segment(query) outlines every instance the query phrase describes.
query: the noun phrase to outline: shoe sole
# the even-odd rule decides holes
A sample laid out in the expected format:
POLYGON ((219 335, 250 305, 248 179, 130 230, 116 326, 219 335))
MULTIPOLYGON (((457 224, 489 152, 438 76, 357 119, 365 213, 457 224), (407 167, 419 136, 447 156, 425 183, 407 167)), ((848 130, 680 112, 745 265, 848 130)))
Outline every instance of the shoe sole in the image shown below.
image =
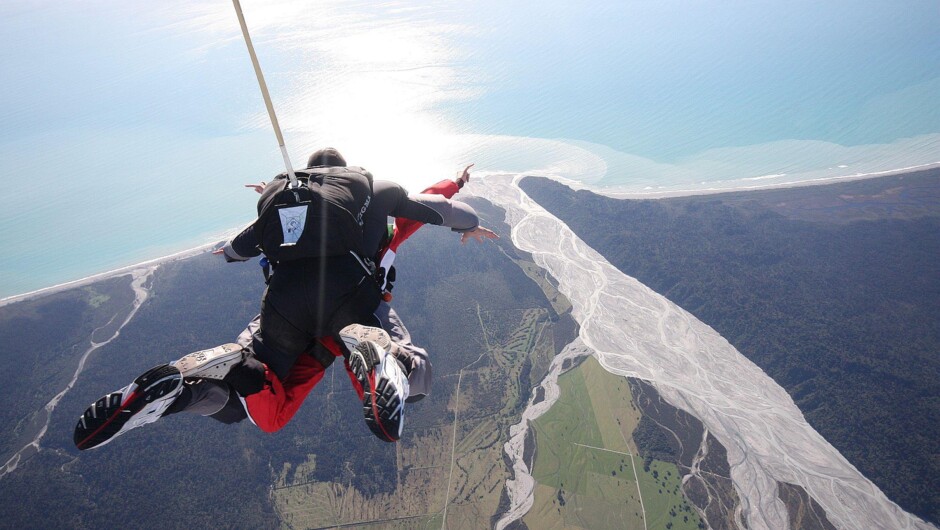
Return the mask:
POLYGON ((370 342, 360 342, 350 359, 350 366, 355 376, 362 387, 364 395, 363 402, 363 411, 366 423, 370 430, 380 439, 387 442, 396 442, 399 438, 402 420, 401 413, 401 401, 396 390, 388 378, 376 378, 376 367, 380 361, 379 355, 374 344, 370 342))
POLYGON ((161 365, 147 371, 136 379, 128 388, 106 395, 88 407, 76 425, 73 438, 74 443, 79 450, 85 450, 103 445, 126 430, 155 421, 170 404, 161 403, 161 399, 181 388, 182 376, 178 369, 169 365, 161 365), (147 414, 157 414, 156 417, 139 418, 131 422, 140 413, 149 407, 147 414))
POLYGON ((233 343, 228 343, 209 349, 191 353, 172 363, 182 374, 184 378, 223 379, 229 372, 233 366, 243 360, 243 347, 233 343))
POLYGON ((365 342, 374 342, 386 351, 390 351, 392 344, 391 339, 387 332, 380 328, 365 326, 358 324, 352 324, 342 329, 339 334, 350 353, 357 348, 358 344, 365 342))

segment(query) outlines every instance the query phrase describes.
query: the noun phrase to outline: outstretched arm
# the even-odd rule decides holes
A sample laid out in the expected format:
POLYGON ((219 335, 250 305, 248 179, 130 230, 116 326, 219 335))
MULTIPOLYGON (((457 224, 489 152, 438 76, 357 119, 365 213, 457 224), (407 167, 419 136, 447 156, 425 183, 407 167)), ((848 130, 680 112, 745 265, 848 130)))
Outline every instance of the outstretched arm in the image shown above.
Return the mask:
MULTIPOLYGON (((258 244, 257 238, 253 231, 253 225, 249 225, 237 236, 228 242, 222 247, 211 252, 215 255, 223 255, 228 262, 239 261, 244 261, 261 254, 257 248, 258 244)), ((258 184, 245 184, 244 187, 251 188, 259 194, 263 193, 267 182, 262 181, 258 184)))
POLYGON ((474 163, 467 165, 462 172, 455 181, 458 188, 462 188, 470 179, 470 175, 469 171, 472 166, 473 168, 474 163))
MULTIPOLYGON (((425 194, 440 195, 448 199, 452 198, 463 186, 470 179, 469 169, 474 165, 470 163, 456 179, 452 180, 443 180, 427 188, 420 193, 425 194)), ((396 218, 395 223, 395 233, 390 248, 394 249, 421 227, 425 223, 405 218, 396 218)))
MULTIPOLYGON (((455 180, 444 180, 424 190, 420 195, 440 195, 448 199, 454 196, 470 179, 470 170, 474 164, 469 164, 463 170, 455 180)), ((395 234, 389 247, 394 250, 425 223, 404 217, 397 217, 395 223, 395 234)), ((492 231, 482 227, 478 227, 462 232, 461 240, 462 244, 472 238, 482 243, 486 239, 498 239, 498 235, 492 231)))
POLYGON ((257 237, 254 230, 254 224, 250 224, 236 236, 230 240, 221 248, 214 250, 213 254, 223 255, 227 262, 244 261, 261 254, 257 237))
POLYGON ((450 200, 441 195, 429 194, 415 194, 409 195, 405 189, 394 182, 376 180, 373 187, 374 192, 373 201, 369 208, 369 215, 385 219, 385 216, 408 219, 417 222, 445 226, 449 227, 456 231, 462 232, 471 230, 478 225, 478 217, 473 208, 462 202, 450 200))

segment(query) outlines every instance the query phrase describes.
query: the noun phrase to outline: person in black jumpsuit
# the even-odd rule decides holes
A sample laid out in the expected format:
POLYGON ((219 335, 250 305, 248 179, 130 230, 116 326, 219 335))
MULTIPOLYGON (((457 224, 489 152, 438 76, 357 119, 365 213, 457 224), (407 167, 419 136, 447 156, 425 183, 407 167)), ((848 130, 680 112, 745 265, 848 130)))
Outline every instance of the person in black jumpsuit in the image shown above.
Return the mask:
MULTIPOLYGON (((252 335, 253 356, 282 380, 300 355, 309 351, 318 351, 317 339, 336 335, 344 326, 354 323, 374 325, 374 313, 381 301, 381 293, 369 267, 353 254, 323 258, 309 258, 282 262, 278 264, 262 300, 259 329, 252 335)), ((432 194, 410 194, 395 182, 376 180, 374 184, 372 200, 364 216, 363 235, 363 251, 368 258, 377 254, 387 235, 389 217, 410 219, 423 223, 446 226, 459 233, 473 232, 479 228, 479 217, 470 205, 432 194)), ((252 224, 222 247, 227 261, 244 261, 260 254, 257 236, 252 224)), ((257 391, 256 384, 264 384, 258 373, 264 369, 249 360, 229 381, 243 396, 257 391)), ((345 166, 345 159, 334 149, 328 148, 315 152, 310 158, 307 168, 345 166)))
MULTIPOLYGON (((236 355, 244 359, 225 373, 207 377, 203 373, 174 368, 175 363, 159 366, 147 371, 125 388, 109 394, 92 404, 80 418, 75 431, 75 444, 80 449, 97 447, 130 430, 152 422, 166 415, 184 411, 201 414, 226 423, 238 422, 248 417, 245 400, 262 395, 261 390, 271 383, 272 375, 283 381, 302 354, 309 353, 316 359, 314 366, 321 371, 335 359, 335 355, 325 351, 318 340, 324 337, 333 337, 346 325, 354 323, 376 326, 376 311, 381 301, 381 293, 372 271, 361 257, 346 255, 326 258, 301 259, 279 263, 263 298, 259 322, 249 325, 246 340, 191 354, 180 360, 195 359, 210 351, 234 360, 236 355), (183 377, 193 377, 183 384, 183 377)), ((418 222, 447 226, 467 237, 496 237, 493 233, 479 226, 479 220, 472 207, 434 194, 409 195, 401 186, 387 181, 375 181, 370 205, 363 219, 363 249, 366 256, 375 256, 386 241, 388 217, 411 219, 418 222)), ((244 261, 261 253, 252 224, 218 251, 229 261, 244 261)), ((333 149, 325 149, 312 154, 308 167, 345 167, 345 160, 333 149)))

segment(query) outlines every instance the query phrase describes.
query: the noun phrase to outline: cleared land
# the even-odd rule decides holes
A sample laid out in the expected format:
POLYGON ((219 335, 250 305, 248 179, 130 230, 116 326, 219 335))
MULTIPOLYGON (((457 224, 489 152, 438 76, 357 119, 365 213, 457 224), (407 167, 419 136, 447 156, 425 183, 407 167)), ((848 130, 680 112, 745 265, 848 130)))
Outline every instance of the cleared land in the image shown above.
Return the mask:
POLYGON ((387 528, 441 528, 443 523, 449 529, 487 528, 498 509, 508 473, 503 460, 502 447, 508 437, 508 428, 516 419, 528 396, 529 380, 542 377, 556 350, 550 312, 543 308, 490 311, 476 310, 474 315, 480 323, 484 340, 481 355, 455 373, 439 375, 439 384, 455 384, 456 388, 448 405, 449 416, 442 417, 438 425, 407 431, 396 450, 397 486, 387 494, 367 495, 348 483, 314 481, 317 457, 310 455, 306 462, 293 466, 285 464, 278 476, 273 496, 278 513, 286 527, 293 528, 349 527, 387 528))
POLYGON ((674 464, 653 459, 646 468, 631 434, 642 418, 634 403, 627 379, 606 373, 592 357, 580 365, 560 377, 561 397, 549 411, 533 424, 537 444, 533 475, 537 483, 533 507, 523 520, 529 528, 693 529, 700 527, 700 519, 682 495, 680 474, 674 464))

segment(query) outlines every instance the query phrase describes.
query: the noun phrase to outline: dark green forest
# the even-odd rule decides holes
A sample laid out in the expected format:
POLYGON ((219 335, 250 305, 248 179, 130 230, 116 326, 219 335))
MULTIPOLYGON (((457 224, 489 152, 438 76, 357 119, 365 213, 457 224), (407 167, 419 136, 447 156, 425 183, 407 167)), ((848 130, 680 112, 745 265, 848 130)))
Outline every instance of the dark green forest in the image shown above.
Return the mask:
POLYGON ((89 347, 92 333, 99 342, 111 335, 130 310, 134 299, 129 275, 100 281, 90 286, 51 295, 40 300, 26 301, 0 309, 0 358, 4 359, 10 375, 0 387, 0 400, 4 405, 0 410, 0 455, 29 442, 34 434, 30 424, 46 420, 41 408, 71 380, 77 365, 77 360, 89 347), (24 418, 23 411, 36 411, 24 418))
POLYGON ((940 461, 936 452, 940 431, 940 227, 940 171, 825 186, 658 200, 617 200, 571 189, 547 179, 525 178, 523 189, 623 272, 641 281, 711 326, 787 390, 813 426, 892 499, 907 510, 935 523, 940 522, 940 461))
MULTIPOLYGON (((257 309, 262 285, 257 267, 242 264, 226 266, 218 257, 208 255, 163 266, 154 276, 151 296, 116 340, 92 353, 75 387, 60 401, 41 446, 45 449, 4 478, 0 501, 5 515, 0 526, 10 528, 56 528, 179 527, 183 526, 272 528, 277 524, 267 495, 268 458, 258 450, 257 434, 241 425, 230 427, 200 418, 180 415, 130 433, 101 448, 80 453, 72 445, 72 428, 84 408, 103 394, 122 387, 150 367, 213 344, 231 341, 257 309)), ((9 329, 3 341, 21 347, 34 347, 37 355, 52 357, 58 354, 56 345, 31 344, 28 337, 9 329)), ((57 314, 71 308, 43 298, 39 303, 57 314)), ((6 379, 15 377, 11 363, 4 362, 6 379)), ((109 319, 109 312, 86 305, 88 310, 109 319)), ((59 321, 54 318, 40 323, 54 331, 59 321)), ((88 347, 88 334, 79 339, 82 351, 88 347)), ((124 290, 129 302, 134 298, 125 280, 124 290)), ((17 305, 5 307, 2 312, 16 314, 17 305)), ((78 359, 72 358, 72 371, 78 359)))

